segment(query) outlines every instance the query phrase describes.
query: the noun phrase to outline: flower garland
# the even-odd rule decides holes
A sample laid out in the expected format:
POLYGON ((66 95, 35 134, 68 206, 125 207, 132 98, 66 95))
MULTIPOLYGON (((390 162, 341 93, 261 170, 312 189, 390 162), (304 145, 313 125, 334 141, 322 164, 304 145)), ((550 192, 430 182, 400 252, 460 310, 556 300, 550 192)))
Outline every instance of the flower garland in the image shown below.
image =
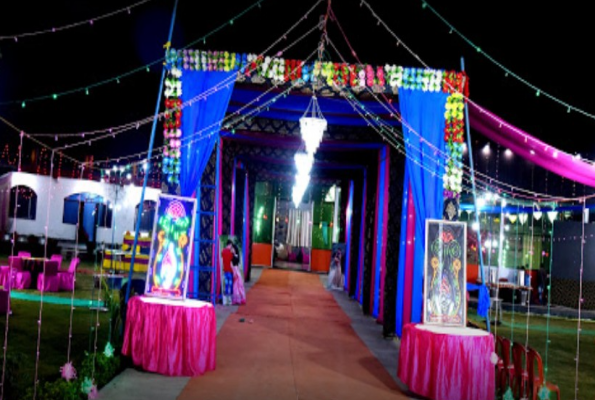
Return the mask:
POLYGON ((169 49, 166 55, 166 64, 183 70, 200 71, 239 71, 238 78, 241 81, 251 77, 253 83, 263 83, 268 80, 274 83, 294 82, 299 80, 304 83, 316 83, 332 87, 349 87, 355 91, 361 91, 368 87, 375 92, 397 92, 399 88, 436 92, 442 91, 447 93, 462 92, 466 94, 466 76, 462 72, 415 68, 406 68, 395 65, 378 66, 327 62, 318 62, 304 63, 303 61, 278 57, 220 51, 186 50, 169 49))
POLYGON ((182 100, 181 76, 183 70, 198 71, 238 71, 237 81, 243 81, 249 78, 254 83, 263 83, 268 80, 275 84, 281 84, 286 82, 311 83, 340 88, 347 87, 358 93, 368 88, 377 93, 388 91, 396 94, 400 88, 428 92, 444 92, 449 94, 445 108, 445 140, 448 159, 444 176, 444 197, 458 199, 462 190, 462 159, 464 136, 464 96, 468 97, 468 79, 464 72, 416 68, 405 68, 401 66, 387 64, 382 66, 325 62, 314 62, 308 63, 298 60, 252 54, 217 51, 189 50, 191 49, 177 50, 169 48, 166 52, 166 66, 168 74, 165 84, 165 105, 166 109, 164 126, 165 148, 163 152, 162 172, 170 185, 178 184, 181 167, 180 160, 182 100))
POLYGON ((165 83, 165 91, 164 91, 166 111, 164 115, 165 120, 163 125, 164 131, 164 145, 162 165, 162 171, 168 183, 172 185, 179 183, 179 177, 181 170, 181 164, 180 159, 181 153, 180 149, 181 145, 181 119, 182 113, 181 109, 182 103, 181 97, 182 93, 182 83, 181 81, 182 71, 178 66, 180 61, 175 51, 168 50, 166 57, 168 69, 168 74, 165 83))
POLYGON ((443 177, 444 183, 444 197, 458 199, 462 190, 462 177, 463 175, 462 164, 464 133, 464 98, 461 93, 455 92, 448 97, 445 107, 445 134, 444 139, 446 143, 447 161, 445 173, 443 177))

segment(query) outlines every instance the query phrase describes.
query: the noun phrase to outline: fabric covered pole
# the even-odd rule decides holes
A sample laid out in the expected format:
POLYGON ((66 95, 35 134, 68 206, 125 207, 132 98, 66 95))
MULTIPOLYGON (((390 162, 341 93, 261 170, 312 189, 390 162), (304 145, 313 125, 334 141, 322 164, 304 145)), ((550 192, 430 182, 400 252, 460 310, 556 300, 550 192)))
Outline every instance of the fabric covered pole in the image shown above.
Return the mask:
POLYGON ((249 208, 250 204, 249 191, 249 181, 248 172, 246 169, 245 173, 244 190, 244 197, 243 236, 243 245, 244 267, 244 278, 249 276, 248 272, 249 266, 248 264, 250 259, 249 257, 251 249, 249 247, 250 242, 249 238, 250 232, 250 213, 249 208))
POLYGON ((405 274, 406 271, 405 264, 407 248, 407 227, 409 222, 408 213, 408 202, 410 189, 408 167, 405 163, 404 181, 403 184, 403 201, 401 217, 401 226, 399 246, 399 253, 397 277, 396 309, 395 328, 395 332, 399 338, 402 336, 402 328, 410 319, 410 313, 406 313, 404 310, 405 294, 405 288, 410 286, 406 285, 405 274))
POLYGON ((350 280, 351 272, 350 274, 351 266, 351 256, 352 222, 353 203, 354 191, 354 181, 350 179, 349 183, 348 198, 346 210, 346 222, 345 237, 346 249, 345 266, 344 277, 345 275, 344 289, 349 292, 350 288, 350 280))
POLYGON ((415 209, 415 234, 413 240, 415 249, 414 253, 411 301, 411 322, 420 322, 422 315, 425 233, 426 219, 441 219, 443 206, 443 188, 444 160, 434 154, 444 153, 445 149, 444 133, 445 121, 444 113, 448 93, 438 92, 426 92, 408 89, 402 89, 399 93, 399 99, 401 114, 404 122, 403 127, 407 157, 406 163, 409 168, 411 187, 415 209))
POLYGON ((388 229, 388 215, 389 193, 390 149, 386 146, 381 150, 380 171, 381 186, 379 191, 381 201, 379 205, 379 224, 377 233, 379 237, 378 241, 380 249, 378 264, 379 277, 378 298, 378 308, 377 321, 383 324, 384 316, 384 292, 386 276, 386 245, 388 229))
POLYGON ((367 192, 367 171, 365 168, 364 173, 362 192, 361 215, 360 225, 359 240, 358 263, 357 283, 356 292, 356 298, 360 304, 363 304, 363 275, 365 260, 365 230, 366 212, 367 202, 366 198, 367 192))
POLYGON ((396 329, 397 336, 401 337, 403 327, 411 321, 411 316, 413 281, 414 255, 415 219, 415 210, 407 165, 405 169, 403 200, 404 205, 402 211, 401 233, 397 287, 396 329))
POLYGON ((230 235, 235 235, 235 225, 236 203, 236 167, 237 163, 235 159, 234 160, 232 170, 232 175, 231 198, 231 203, 230 220, 231 218, 230 227, 230 235))

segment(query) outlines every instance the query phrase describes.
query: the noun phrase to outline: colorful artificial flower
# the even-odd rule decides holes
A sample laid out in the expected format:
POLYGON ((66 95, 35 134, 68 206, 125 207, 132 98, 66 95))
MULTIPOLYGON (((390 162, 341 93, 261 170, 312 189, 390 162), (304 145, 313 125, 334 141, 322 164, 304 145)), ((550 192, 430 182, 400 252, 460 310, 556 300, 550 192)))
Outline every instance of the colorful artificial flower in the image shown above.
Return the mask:
POLYGON ((67 381, 70 381, 76 379, 76 370, 70 361, 68 362, 62 366, 60 368, 61 377, 67 381))
POLYGON ((538 394, 539 399, 542 400, 549 400, 550 398, 550 392, 548 388, 544 385, 540 387, 538 394))
POLYGON ((107 342, 104 351, 104 355, 108 358, 112 358, 114 355, 115 348, 112 346, 110 342, 107 342))
POLYGON ((512 390, 509 386, 503 396, 503 400, 514 400, 514 396, 513 395, 512 390))

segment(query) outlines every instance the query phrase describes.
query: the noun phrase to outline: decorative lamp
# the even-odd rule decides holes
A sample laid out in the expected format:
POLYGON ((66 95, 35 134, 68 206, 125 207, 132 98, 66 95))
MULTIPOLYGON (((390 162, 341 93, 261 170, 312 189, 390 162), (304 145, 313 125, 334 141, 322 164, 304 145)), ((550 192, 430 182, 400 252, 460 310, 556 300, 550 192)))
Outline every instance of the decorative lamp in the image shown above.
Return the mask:
POLYGON ((293 187, 292 196, 293 201, 296 208, 298 207, 308 186, 310 179, 310 173, 312 168, 313 162, 313 155, 309 153, 301 151, 297 151, 294 157, 295 162, 297 171, 296 179, 295 183, 293 187))
POLYGON ((306 146, 307 153, 313 155, 318 148, 322 140, 323 134, 327 127, 327 123, 322 114, 316 96, 313 96, 302 118, 300 118, 300 128, 301 136, 306 146))

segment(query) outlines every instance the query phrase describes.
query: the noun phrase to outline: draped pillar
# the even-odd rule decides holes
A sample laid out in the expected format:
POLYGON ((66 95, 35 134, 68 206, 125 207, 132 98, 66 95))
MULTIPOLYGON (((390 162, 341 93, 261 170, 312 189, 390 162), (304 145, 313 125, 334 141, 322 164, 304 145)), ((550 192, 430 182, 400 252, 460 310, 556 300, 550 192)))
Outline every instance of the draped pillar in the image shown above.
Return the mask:
POLYGON ((400 110, 403 120, 403 129, 407 155, 405 180, 409 179, 409 190, 404 190, 403 199, 404 204, 413 205, 415 217, 413 219, 413 212, 407 206, 407 224, 403 223, 401 229, 399 272, 398 276, 397 315, 396 333, 399 337, 402 332, 402 327, 407 321, 420 322, 422 316, 425 231, 426 219, 441 219, 443 208, 443 187, 444 161, 440 155, 445 152, 444 130, 445 124, 444 112, 448 94, 441 92, 425 92, 417 90, 403 89, 399 91, 400 110), (410 286, 406 278, 410 276, 410 286), (407 309, 410 301, 411 309, 407 309), (411 195, 412 202, 408 201, 411 195))

